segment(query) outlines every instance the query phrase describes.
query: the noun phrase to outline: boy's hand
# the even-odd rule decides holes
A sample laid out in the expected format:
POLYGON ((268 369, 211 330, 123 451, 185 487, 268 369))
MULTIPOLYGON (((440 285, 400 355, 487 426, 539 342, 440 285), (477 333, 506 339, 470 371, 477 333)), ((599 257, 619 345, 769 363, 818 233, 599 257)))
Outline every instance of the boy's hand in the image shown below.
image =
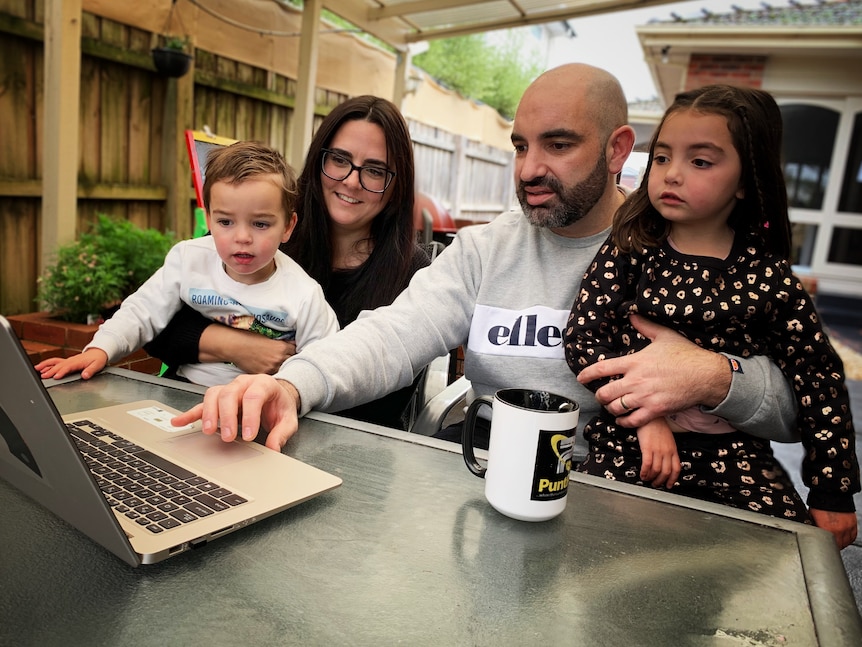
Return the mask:
POLYGON ((652 486, 657 488, 663 485, 670 490, 678 480, 681 470, 681 465, 672 431, 663 418, 658 418, 637 429, 637 435, 642 455, 642 465, 640 475, 641 481, 650 482, 652 486))
POLYGON ((67 358, 49 358, 35 365, 35 370, 40 373, 42 379, 54 378, 59 379, 71 373, 80 372, 83 379, 88 379, 104 368, 108 360, 108 356, 103 350, 96 348, 91 348, 80 354, 67 358))

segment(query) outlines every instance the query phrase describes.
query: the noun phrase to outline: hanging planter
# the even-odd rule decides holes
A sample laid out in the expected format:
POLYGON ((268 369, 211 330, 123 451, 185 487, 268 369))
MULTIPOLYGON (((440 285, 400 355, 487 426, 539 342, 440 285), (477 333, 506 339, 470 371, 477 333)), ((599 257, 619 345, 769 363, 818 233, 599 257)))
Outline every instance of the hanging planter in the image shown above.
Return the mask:
POLYGON ((160 37, 160 46, 155 48, 151 51, 155 68, 157 72, 165 76, 175 78, 181 77, 189 71, 193 58, 189 51, 192 50, 190 39, 187 35, 176 35, 187 33, 182 23, 181 14, 177 12, 177 19, 180 28, 179 32, 172 32, 174 12, 177 0, 172 0, 171 7, 167 17, 164 29, 164 35, 160 37))
POLYGON ((175 78, 181 77, 189 71, 193 58, 188 52, 190 45, 189 37, 171 36, 165 36, 161 46, 152 49, 153 62, 156 69, 162 75, 175 78))
POLYGON ((157 71, 164 76, 175 78, 181 77, 189 71, 192 60, 192 56, 181 49, 175 49, 168 47, 160 47, 152 49, 152 54, 154 65, 157 71))

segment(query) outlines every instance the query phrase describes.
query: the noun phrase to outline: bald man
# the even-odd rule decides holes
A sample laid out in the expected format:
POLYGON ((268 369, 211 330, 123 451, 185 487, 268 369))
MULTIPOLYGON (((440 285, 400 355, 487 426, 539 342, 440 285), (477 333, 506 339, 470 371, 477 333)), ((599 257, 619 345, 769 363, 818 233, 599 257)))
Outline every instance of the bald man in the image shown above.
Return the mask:
POLYGON ((597 364, 594 371, 608 370, 606 364, 622 376, 594 395, 578 383, 565 361, 562 334, 585 269, 608 234, 614 213, 625 198, 615 181, 634 145, 635 133, 627 123, 627 103, 618 81, 604 70, 575 63, 545 72, 528 87, 517 109, 512 136, 515 158, 515 182, 521 210, 503 213, 488 224, 461 229, 451 244, 429 267, 417 273, 409 286, 393 304, 368 313, 335 335, 316 342, 286 362, 274 376, 247 375, 208 391, 203 403, 174 419, 178 426, 201 418, 205 434, 219 432, 225 441, 256 438, 260 425, 268 432, 266 446, 278 451, 298 427, 298 417, 313 409, 335 411, 369 401, 411 383, 415 374, 432 360, 463 344, 465 348, 465 374, 471 383, 473 397, 509 387, 549 390, 579 402, 582 420, 592 419, 601 404, 609 404, 623 394, 642 404, 630 413, 620 411, 620 423, 634 428, 655 418, 699 404, 742 430, 757 429, 760 436, 788 437, 795 404, 780 371, 765 358, 739 359, 744 370, 732 372, 727 357, 700 349, 668 329, 644 324, 643 331, 653 342, 641 353, 597 364))

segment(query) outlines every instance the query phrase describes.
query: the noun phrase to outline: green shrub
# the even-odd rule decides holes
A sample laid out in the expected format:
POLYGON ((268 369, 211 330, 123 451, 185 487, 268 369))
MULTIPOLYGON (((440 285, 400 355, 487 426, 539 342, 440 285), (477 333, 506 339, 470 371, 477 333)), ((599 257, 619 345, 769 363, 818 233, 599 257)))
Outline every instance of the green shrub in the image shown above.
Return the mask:
POLYGON ((39 279, 37 300, 44 309, 67 321, 86 322, 89 315, 100 315, 132 293, 163 264, 164 258, 175 241, 174 235, 151 229, 144 230, 127 221, 115 220, 100 214, 93 229, 81 235, 77 241, 59 248, 54 262, 39 279))

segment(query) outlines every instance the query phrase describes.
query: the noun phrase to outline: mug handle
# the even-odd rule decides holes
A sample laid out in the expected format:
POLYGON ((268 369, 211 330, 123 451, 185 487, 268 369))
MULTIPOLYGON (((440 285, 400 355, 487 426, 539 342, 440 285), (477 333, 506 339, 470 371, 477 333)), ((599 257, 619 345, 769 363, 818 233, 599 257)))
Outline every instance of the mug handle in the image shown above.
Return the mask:
POLYGON ((493 398, 489 396, 479 396, 472 401, 467 410, 462 430, 462 450, 465 463, 469 470, 475 475, 481 478, 485 476, 486 468, 480 465, 475 457, 473 442, 473 438, 476 420, 479 410, 482 405, 493 406, 493 398))

